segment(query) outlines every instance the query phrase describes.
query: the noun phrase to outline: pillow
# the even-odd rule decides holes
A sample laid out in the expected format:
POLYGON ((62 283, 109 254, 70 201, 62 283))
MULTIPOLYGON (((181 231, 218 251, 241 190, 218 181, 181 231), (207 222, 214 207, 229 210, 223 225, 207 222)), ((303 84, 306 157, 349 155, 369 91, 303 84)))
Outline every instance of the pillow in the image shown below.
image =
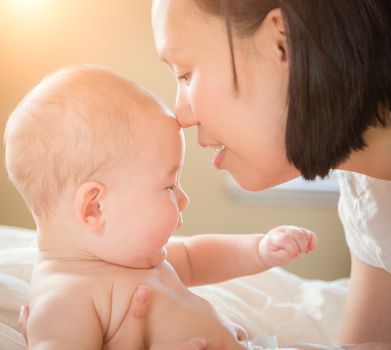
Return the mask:
POLYGON ((24 340, 21 334, 13 329, 4 324, 3 325, 0 321, 0 349, 13 350, 26 350, 27 348, 25 344, 24 340))
POLYGON ((31 230, 6 226, 0 226, 0 349, 15 350, 19 350, 26 349, 25 343, 23 337, 18 331, 18 317, 21 304, 26 304, 29 291, 29 283, 31 276, 32 268, 37 254, 36 241, 36 232, 31 230))
POLYGON ((36 241, 37 236, 35 231, 21 228, 15 228, 7 226, 0 226, 0 273, 1 273, 13 276, 28 282, 30 281, 33 265, 37 254, 36 241))

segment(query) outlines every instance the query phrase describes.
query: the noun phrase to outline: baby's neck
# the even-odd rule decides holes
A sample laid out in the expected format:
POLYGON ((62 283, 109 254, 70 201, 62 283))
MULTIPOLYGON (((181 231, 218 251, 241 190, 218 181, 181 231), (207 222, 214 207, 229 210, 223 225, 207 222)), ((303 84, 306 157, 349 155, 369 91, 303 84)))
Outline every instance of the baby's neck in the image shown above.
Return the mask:
POLYGON ((79 231, 77 228, 71 227, 71 225, 64 223, 59 220, 37 220, 38 240, 38 255, 40 260, 44 259, 79 260, 100 260, 98 257, 94 256, 88 248, 88 244, 82 239, 84 233, 79 231))

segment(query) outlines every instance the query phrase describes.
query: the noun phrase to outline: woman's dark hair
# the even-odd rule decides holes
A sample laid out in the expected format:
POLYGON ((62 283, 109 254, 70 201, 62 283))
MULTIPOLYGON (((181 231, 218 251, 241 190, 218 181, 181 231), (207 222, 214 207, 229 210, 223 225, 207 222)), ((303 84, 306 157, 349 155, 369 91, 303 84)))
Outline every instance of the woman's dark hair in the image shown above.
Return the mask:
POLYGON ((280 8, 283 14, 289 50, 290 70, 288 93, 288 114, 285 139, 287 158, 301 173, 304 178, 313 179, 317 176, 323 177, 348 158, 352 151, 362 150, 366 146, 362 134, 371 126, 385 126, 391 120, 378 112, 383 108, 389 113, 391 105, 391 0, 192 0, 203 12, 221 17, 226 23, 232 61, 235 88, 239 89, 235 63, 233 35, 248 36, 254 34, 263 20, 272 9, 280 8))

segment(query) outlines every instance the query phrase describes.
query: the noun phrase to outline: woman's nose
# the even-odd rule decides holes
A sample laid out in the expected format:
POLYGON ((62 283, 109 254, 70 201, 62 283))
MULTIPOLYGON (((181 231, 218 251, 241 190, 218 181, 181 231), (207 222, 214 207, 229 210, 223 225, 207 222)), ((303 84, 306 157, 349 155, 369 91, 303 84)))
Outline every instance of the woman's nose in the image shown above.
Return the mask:
POLYGON ((177 93, 175 108, 175 112, 176 118, 179 124, 182 128, 187 128, 195 125, 198 124, 197 120, 194 118, 191 106, 188 99, 187 92, 183 89, 179 89, 177 93))

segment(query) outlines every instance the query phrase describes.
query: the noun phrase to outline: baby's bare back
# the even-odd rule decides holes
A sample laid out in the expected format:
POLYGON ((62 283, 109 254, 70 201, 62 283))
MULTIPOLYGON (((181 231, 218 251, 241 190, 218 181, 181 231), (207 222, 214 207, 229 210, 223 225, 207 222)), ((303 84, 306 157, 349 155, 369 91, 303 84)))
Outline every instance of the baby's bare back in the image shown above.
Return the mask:
MULTIPOLYGON (((78 329, 86 329, 90 323, 93 329, 87 331, 88 337, 85 342, 95 337, 101 339, 100 348, 112 337, 119 328, 123 319, 128 311, 133 292, 138 285, 143 284, 150 286, 152 293, 152 300, 144 337, 147 347, 151 344, 184 340, 197 336, 206 338, 208 342, 208 350, 235 350, 244 349, 245 345, 238 340, 245 340, 246 336, 242 330, 221 315, 206 301, 190 292, 183 284, 170 264, 166 262, 153 269, 131 269, 98 261, 44 261, 37 265, 33 275, 30 307, 32 316, 36 312, 35 307, 42 308, 42 302, 46 300, 45 294, 59 294, 59 301, 68 300, 68 309, 75 305, 74 310, 69 312, 68 318, 73 315, 73 319, 67 322, 75 326, 79 323, 83 323, 78 329)), ((86 334, 79 334, 79 337, 86 338, 86 334)))

